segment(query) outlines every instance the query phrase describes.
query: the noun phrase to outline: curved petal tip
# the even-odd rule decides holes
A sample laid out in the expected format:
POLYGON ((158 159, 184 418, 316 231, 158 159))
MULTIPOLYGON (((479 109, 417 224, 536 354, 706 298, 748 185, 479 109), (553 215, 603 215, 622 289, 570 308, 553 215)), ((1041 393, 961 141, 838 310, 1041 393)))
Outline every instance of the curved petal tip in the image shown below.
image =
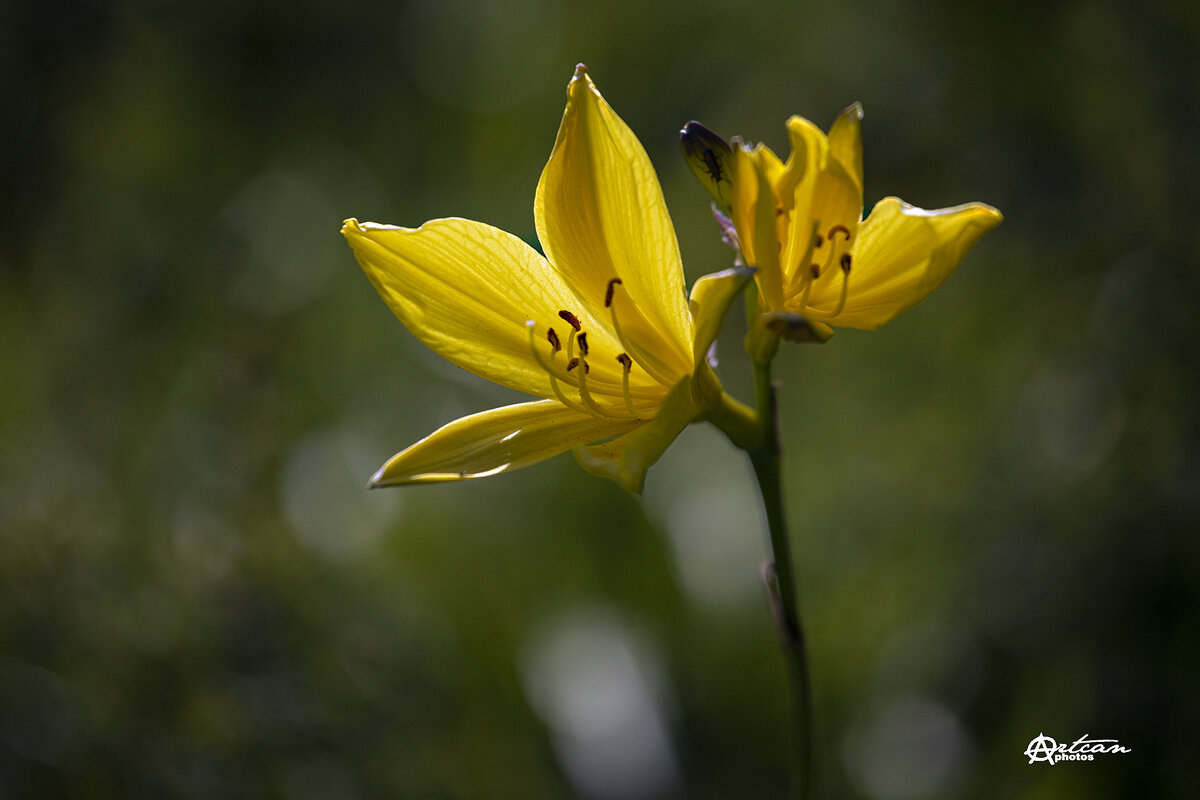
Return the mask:
POLYGON ((591 79, 585 64, 579 63, 576 67, 573 75, 568 85, 568 91, 567 93, 569 98, 575 97, 575 92, 578 86, 581 89, 588 89, 598 96, 599 93, 591 79))

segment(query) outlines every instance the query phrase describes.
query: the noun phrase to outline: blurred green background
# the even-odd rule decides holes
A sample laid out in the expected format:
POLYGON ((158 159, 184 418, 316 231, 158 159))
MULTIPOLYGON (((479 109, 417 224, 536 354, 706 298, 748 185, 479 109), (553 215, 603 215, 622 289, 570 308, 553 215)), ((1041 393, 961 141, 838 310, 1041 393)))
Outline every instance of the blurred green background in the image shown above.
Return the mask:
MULTIPOLYGON (((18 0, 1 7, 0 272, 0 796, 7 798, 782 798, 787 781, 785 682, 756 571, 767 550, 748 464, 714 429, 694 425, 651 473, 641 500, 581 471, 569 456, 485 481, 367 493, 365 481, 385 458, 452 418, 515 399, 427 353, 385 309, 337 233, 344 216, 413 226, 438 215, 476 218, 533 239, 532 198, 579 60, 646 146, 663 182, 691 281, 730 262, 675 139, 687 119, 786 151, 783 120, 797 112, 825 126, 852 100, 864 102, 867 204, 891 193, 928 208, 985 200, 1007 215, 942 290, 878 333, 842 332, 824 347, 791 346, 780 360, 788 500, 815 675, 821 796, 840 799, 1198 797, 1200 500, 1197 188, 1200 183, 1200 6, 1184 0, 1143 3, 631 2, 568 4, 551 0, 337 3, 18 0), (1133 751, 1084 763, 1030 765, 1022 751, 1038 735, 1118 739, 1133 751)), ((726 386, 748 399, 736 316, 721 341, 726 386)))

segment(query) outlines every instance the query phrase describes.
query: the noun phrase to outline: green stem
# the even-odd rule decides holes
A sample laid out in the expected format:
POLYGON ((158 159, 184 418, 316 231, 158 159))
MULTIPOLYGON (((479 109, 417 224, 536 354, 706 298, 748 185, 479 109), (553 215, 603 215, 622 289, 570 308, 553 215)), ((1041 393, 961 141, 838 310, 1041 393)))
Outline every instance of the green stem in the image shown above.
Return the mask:
POLYGON ((796 585, 784 508, 776 391, 772 380, 770 363, 779 343, 778 338, 754 322, 758 315, 758 295, 751 283, 745 297, 750 330, 746 339, 746 348, 753 364, 756 406, 753 410, 724 393, 717 382, 709 396, 708 419, 738 447, 748 453, 758 482, 767 520, 772 561, 764 567, 763 577, 784 656, 789 685, 794 767, 792 795, 797 800, 809 800, 812 795, 812 696, 805 637, 799 614, 796 585))
POLYGON ((776 393, 771 377, 770 364, 755 361, 754 371, 757 417, 761 433, 756 447, 747 450, 757 478, 766 514, 773 561, 771 569, 764 574, 786 664, 790 688, 795 766, 793 796, 801 800, 811 797, 812 777, 812 757, 811 688, 805 638, 799 614, 795 578, 784 510, 776 393))

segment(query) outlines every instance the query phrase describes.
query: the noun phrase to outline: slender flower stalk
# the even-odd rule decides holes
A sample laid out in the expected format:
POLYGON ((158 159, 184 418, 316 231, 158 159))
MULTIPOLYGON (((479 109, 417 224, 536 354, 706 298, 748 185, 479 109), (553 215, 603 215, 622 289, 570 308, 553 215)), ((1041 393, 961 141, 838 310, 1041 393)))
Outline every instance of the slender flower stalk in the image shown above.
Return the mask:
POLYGON ((812 694, 805 635, 800 615, 796 583, 785 512, 776 395, 776 388, 772 381, 770 362, 754 362, 754 370, 757 417, 762 433, 761 446, 748 452, 758 482, 767 522, 772 561, 764 567, 763 576, 786 665, 789 686, 793 747, 793 796, 805 800, 810 796, 812 784, 812 694))
MULTIPOLYGON (((713 418, 715 423, 736 445, 747 453, 757 481, 767 526, 771 558, 763 567, 762 577, 785 663, 789 688, 792 747, 792 796, 798 800, 807 800, 811 795, 813 780, 812 742, 812 693, 807 654, 807 644, 801 617, 784 501, 784 489, 776 386, 771 377, 771 358, 753 360, 755 406, 752 414, 713 418)), ((756 306, 755 294, 749 291, 746 296, 748 310, 756 306)))
POLYGON ((997 210, 980 202, 926 212, 891 196, 879 202, 864 220, 861 130, 862 108, 855 103, 838 117, 828 134, 798 116, 787 121, 792 152, 784 163, 765 145, 750 146, 734 138, 732 146, 701 124, 690 121, 681 132, 681 146, 690 168, 716 201, 714 208, 724 239, 738 251, 736 262, 754 267, 757 292, 747 295, 747 349, 754 366, 756 404, 754 433, 744 438, 729 437, 750 455, 766 515, 773 561, 764 568, 764 578, 784 654, 790 686, 794 744, 794 796, 806 800, 812 792, 812 691, 785 514, 775 387, 771 379, 771 365, 781 340, 825 342, 838 326, 874 330, 923 300, 951 274, 980 237, 1003 219, 997 210))

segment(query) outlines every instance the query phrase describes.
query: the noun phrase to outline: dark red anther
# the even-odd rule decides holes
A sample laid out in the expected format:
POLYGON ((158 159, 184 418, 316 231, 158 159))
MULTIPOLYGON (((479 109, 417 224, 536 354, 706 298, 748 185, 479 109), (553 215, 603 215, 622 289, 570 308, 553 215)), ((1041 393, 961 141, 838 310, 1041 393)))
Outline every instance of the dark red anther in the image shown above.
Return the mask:
POLYGON ((613 298, 615 285, 624 283, 620 278, 614 278, 609 280, 606 289, 605 300, 604 304, 606 308, 611 306, 613 298))
POLYGON ((571 325, 573 329, 577 332, 581 330, 581 326, 577 316, 566 310, 562 310, 558 312, 558 316, 571 325))

